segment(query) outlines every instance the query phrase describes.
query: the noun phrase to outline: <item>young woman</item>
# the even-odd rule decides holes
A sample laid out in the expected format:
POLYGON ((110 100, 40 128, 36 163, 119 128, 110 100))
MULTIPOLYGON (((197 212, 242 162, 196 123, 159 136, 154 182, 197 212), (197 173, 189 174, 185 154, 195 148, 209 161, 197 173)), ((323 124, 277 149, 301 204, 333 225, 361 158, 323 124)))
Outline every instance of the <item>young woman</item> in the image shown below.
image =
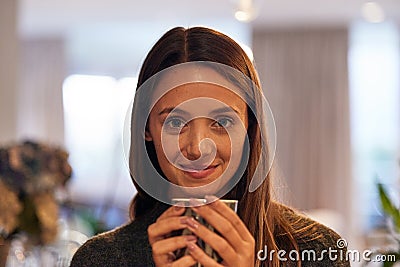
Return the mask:
POLYGON ((71 266, 192 266, 199 262, 202 266, 349 266, 344 249, 336 244, 340 238, 334 231, 273 200, 271 182, 273 175, 273 154, 267 128, 269 127, 259 79, 252 63, 238 44, 226 35, 204 27, 175 28, 164 34, 147 55, 140 72, 132 115, 130 158, 131 175, 138 192, 131 204, 131 222, 117 229, 94 237, 81 247, 74 256, 71 266), (192 200, 193 207, 171 206, 173 197, 196 198, 206 198, 207 204, 202 206, 192 200), (191 217, 184 216, 185 210, 191 208, 217 230, 212 231, 191 217), (221 256, 218 261, 210 257, 196 242, 201 239, 221 256), (237 214, 218 199, 234 199, 239 201, 237 214), (190 229, 191 235, 175 235, 181 229, 190 229), (185 249, 189 252, 177 259, 175 251, 185 249))

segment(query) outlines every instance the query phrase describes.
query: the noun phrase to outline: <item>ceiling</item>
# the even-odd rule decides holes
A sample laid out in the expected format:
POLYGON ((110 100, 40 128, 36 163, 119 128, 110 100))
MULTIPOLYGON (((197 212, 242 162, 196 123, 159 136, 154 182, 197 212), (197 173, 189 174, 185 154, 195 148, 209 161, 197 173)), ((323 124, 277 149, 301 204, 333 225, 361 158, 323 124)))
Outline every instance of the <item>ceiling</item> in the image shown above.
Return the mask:
MULTIPOLYGON (((251 23, 238 22, 234 17, 234 12, 237 6, 237 0, 148 0, 144 1, 132 0, 19 0, 19 17, 18 21, 19 33, 22 38, 38 38, 52 36, 58 38, 63 38, 65 42, 69 73, 85 73, 108 74, 116 76, 122 76, 137 72, 145 54, 155 41, 168 29, 174 26, 206 25, 226 33, 238 41, 251 46, 251 31, 255 28, 300 27, 317 27, 337 25, 348 25, 352 22, 361 19, 361 7, 365 0, 253 0, 259 12, 258 17, 251 23)), ((387 20, 394 21, 400 24, 400 0, 378 0, 385 11, 387 20)))
MULTIPOLYGON (((178 22, 185 24, 197 24, 197 21, 212 20, 232 20, 234 11, 238 0, 204 0, 200 1, 190 0, 148 0, 144 1, 134 0, 70 0, 66 1, 56 0, 20 0, 19 12, 19 30, 22 35, 53 34, 61 34, 83 25, 99 23, 138 23, 142 25, 147 22, 155 23, 178 22)), ((259 15, 256 20, 251 23, 253 27, 269 27, 299 25, 346 24, 361 17, 361 6, 364 0, 254 0, 259 11, 259 15)), ((382 6, 389 20, 400 21, 400 0, 378 0, 377 2, 382 6)))

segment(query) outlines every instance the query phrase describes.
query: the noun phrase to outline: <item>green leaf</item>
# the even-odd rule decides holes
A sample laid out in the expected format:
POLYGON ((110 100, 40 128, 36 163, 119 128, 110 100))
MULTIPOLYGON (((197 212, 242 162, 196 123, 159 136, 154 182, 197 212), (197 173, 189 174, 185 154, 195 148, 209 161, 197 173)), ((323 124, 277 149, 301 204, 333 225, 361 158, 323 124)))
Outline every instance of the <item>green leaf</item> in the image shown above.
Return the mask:
POLYGON ((385 261, 383 263, 383 267, 392 267, 395 263, 400 261, 400 253, 396 252, 388 252, 383 254, 385 261))
POLYGON ((380 200, 383 210, 386 214, 387 215, 391 217, 394 223, 395 227, 398 232, 400 232, 400 211, 392 202, 388 196, 382 184, 380 183, 377 184, 379 193, 380 200))

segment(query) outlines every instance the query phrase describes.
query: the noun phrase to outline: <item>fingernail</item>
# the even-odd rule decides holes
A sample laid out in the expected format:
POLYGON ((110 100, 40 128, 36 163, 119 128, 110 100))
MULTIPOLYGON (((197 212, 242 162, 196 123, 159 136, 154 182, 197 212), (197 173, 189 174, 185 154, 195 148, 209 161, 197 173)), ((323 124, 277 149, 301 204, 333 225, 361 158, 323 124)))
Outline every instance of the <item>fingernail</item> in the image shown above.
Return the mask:
POLYGON ((190 250, 188 251, 194 251, 196 248, 196 246, 194 242, 187 242, 186 244, 188 249, 190 250))
POLYGON ((177 204, 178 205, 174 206, 175 211, 181 211, 184 207, 185 206, 181 206, 177 204))
POLYGON ((194 229, 197 229, 199 226, 197 222, 194 218, 188 218, 185 223, 190 227, 194 229))
POLYGON ((218 200, 218 198, 212 195, 206 195, 205 197, 207 205, 209 203, 216 202, 214 201, 218 200))
POLYGON ((183 217, 180 219, 180 223, 183 224, 187 224, 188 217, 187 219, 187 217, 183 217))
POLYGON ((191 241, 197 241, 197 237, 192 235, 189 235, 185 237, 186 241, 190 242, 191 241))

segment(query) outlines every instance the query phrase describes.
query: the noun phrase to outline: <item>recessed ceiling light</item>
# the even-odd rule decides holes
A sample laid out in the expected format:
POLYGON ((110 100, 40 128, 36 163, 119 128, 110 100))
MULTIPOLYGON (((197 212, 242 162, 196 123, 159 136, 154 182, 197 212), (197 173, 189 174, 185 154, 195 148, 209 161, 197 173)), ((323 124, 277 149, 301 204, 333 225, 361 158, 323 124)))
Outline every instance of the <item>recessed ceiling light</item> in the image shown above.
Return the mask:
POLYGON ((243 22, 249 22, 253 20, 257 17, 258 11, 256 7, 255 6, 254 0, 239 0, 236 12, 235 13, 235 18, 240 21, 243 22))
POLYGON ((248 22, 252 21, 255 17, 253 13, 253 12, 241 10, 237 10, 235 13, 235 18, 240 21, 243 22, 248 22))
POLYGON ((376 2, 367 2, 363 4, 362 9, 362 14, 365 20, 372 23, 379 23, 383 21, 384 21, 385 17, 384 11, 382 7, 376 2))

